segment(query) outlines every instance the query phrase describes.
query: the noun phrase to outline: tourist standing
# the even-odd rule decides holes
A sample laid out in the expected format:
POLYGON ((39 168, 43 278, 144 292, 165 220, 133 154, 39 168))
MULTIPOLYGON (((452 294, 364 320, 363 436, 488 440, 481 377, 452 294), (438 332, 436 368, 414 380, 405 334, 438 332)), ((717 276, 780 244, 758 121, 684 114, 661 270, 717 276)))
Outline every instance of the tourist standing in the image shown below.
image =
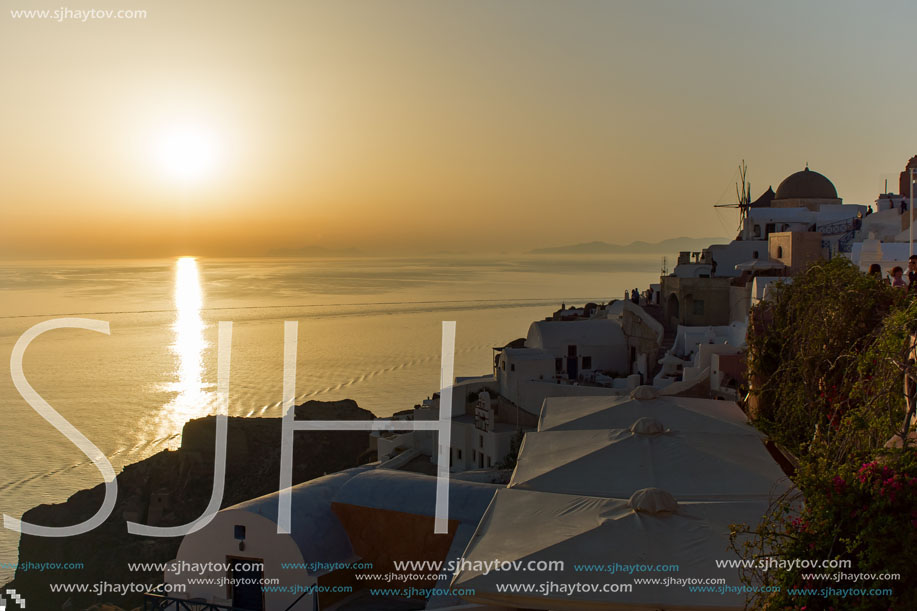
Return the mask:
POLYGON ((891 285, 894 287, 907 288, 907 284, 903 278, 903 269, 899 266, 894 266, 890 272, 892 277, 891 285))

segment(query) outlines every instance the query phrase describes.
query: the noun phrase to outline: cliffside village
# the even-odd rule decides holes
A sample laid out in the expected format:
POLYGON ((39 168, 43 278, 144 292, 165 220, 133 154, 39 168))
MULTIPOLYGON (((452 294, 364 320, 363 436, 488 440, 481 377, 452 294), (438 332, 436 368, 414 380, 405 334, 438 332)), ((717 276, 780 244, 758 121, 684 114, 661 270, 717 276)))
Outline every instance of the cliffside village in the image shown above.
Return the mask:
MULTIPOLYGON (((223 562, 228 558, 257 558, 264 563, 260 576, 326 590, 301 592, 190 584, 187 575, 166 572, 165 582, 189 584, 183 597, 218 605, 277 611, 317 609, 743 609, 745 597, 717 592, 691 592, 679 587, 607 587, 621 576, 574 570, 574 564, 677 565, 678 579, 716 580, 728 587, 741 587, 737 569, 718 568, 714 561, 727 557, 729 524, 759 519, 774 496, 792 488, 783 459, 750 424, 736 401, 745 386, 743 355, 749 309, 815 261, 848 256, 864 273, 877 264, 883 274, 908 263, 915 156, 906 163, 896 193, 881 193, 872 204, 845 204, 830 179, 807 167, 785 178, 776 188, 738 205, 741 223, 734 241, 679 255, 675 267, 634 299, 562 307, 546 318, 532 323, 526 336, 494 349, 492 371, 484 376, 456 378, 451 390, 449 534, 433 536, 437 435, 436 430, 385 430, 371 434, 379 461, 294 486, 292 533, 277 533, 277 493, 222 510, 208 526, 185 537, 176 559, 187 562, 223 562), (382 574, 407 574, 394 566, 400 560, 456 562, 454 569, 413 581, 384 585, 382 574), (360 578, 353 562, 372 563, 375 585, 414 586, 416 592, 369 592, 374 581, 360 578), (487 572, 478 563, 519 560, 521 569, 487 572), (553 572, 526 570, 556 561, 564 567, 553 572), (546 580, 567 586, 544 590, 546 580)), ((404 423, 440 419, 441 396, 437 394, 392 419, 404 423)))
MULTIPOLYGON (((698 252, 680 252, 674 269, 639 295, 637 304, 629 299, 573 307, 563 306, 546 319, 532 323, 526 336, 494 350, 493 374, 456 380, 453 402, 452 471, 487 469, 504 463, 518 429, 534 430, 545 398, 576 396, 624 397, 639 385, 650 385, 663 394, 736 400, 743 385, 745 337, 750 307, 767 297, 775 282, 788 282, 813 262, 838 256, 848 257, 865 272, 877 264, 888 276, 896 266, 906 272, 909 255, 909 226, 910 172, 917 169, 917 157, 913 157, 900 175, 898 193, 881 193, 872 205, 844 204, 830 179, 806 166, 740 209, 741 223, 737 237, 728 244, 714 244, 698 252)), ((432 457, 434 440, 431 433, 380 434, 377 445, 380 459, 392 458, 411 448, 432 457)), ((409 410, 394 417, 411 421, 438 418, 438 395, 409 410)))

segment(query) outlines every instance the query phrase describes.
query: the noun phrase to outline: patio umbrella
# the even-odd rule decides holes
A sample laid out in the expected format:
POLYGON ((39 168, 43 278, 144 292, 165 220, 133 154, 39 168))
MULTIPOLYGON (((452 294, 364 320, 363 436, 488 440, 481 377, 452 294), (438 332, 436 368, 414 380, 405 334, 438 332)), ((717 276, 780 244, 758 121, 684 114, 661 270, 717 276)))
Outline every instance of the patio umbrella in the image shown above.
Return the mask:
POLYGON ((790 488, 790 482, 759 439, 754 435, 674 431, 663 421, 650 418, 641 418, 632 424, 633 429, 589 430, 554 430, 526 433, 509 486, 513 488, 612 498, 627 498, 636 490, 647 487, 663 488, 680 500, 694 499, 715 500, 742 498, 767 499, 780 494, 790 488))
POLYGON ((736 271, 753 271, 776 270, 782 270, 786 268, 786 265, 779 261, 767 259, 754 259, 735 265, 736 271))
POLYGON ((545 400, 538 423, 538 431, 558 430, 628 429, 637 418, 650 417, 660 420, 670 429, 681 432, 699 432, 754 435, 761 437, 760 433, 748 424, 745 415, 735 402, 707 399, 664 396, 646 400, 632 399, 617 399, 606 397, 565 397, 549 398, 545 400))
POLYGON ((474 593, 462 597, 472 602, 520 608, 563 610, 594 609, 636 609, 678 611, 702 609, 744 609, 745 598, 743 594, 712 592, 688 592, 686 587, 633 584, 635 577, 694 579, 723 578, 733 589, 741 586, 738 569, 717 568, 716 560, 739 558, 729 550, 730 524, 743 522, 756 525, 767 509, 766 501, 692 502, 674 501, 665 491, 649 490, 624 498, 606 498, 509 489, 498 491, 464 553, 461 566, 450 587, 472 589, 474 593), (484 563, 495 559, 512 562, 564 561, 560 571, 506 570, 484 571, 484 563), (629 572, 615 565, 678 565, 677 570, 656 572, 629 572), (558 585, 583 584, 576 592, 546 590, 546 581, 558 585), (632 584, 631 592, 609 591, 608 584, 632 584), (602 570, 575 570, 584 565, 602 570))

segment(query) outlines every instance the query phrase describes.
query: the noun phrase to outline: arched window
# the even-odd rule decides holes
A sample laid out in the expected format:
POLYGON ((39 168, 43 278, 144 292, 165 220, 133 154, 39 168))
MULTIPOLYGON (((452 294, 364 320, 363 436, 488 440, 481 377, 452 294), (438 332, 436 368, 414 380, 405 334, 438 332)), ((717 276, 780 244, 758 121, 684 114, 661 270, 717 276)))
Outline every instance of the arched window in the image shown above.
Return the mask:
POLYGON ((780 259, 783 257, 783 251, 782 246, 778 246, 777 251, 777 258, 780 259))

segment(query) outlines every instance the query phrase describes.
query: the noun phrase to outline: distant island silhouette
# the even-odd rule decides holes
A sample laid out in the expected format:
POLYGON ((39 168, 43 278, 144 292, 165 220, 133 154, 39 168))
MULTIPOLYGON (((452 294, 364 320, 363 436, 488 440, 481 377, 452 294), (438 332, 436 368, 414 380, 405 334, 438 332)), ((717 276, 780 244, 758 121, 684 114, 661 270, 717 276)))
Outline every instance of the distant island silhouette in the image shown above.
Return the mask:
MULTIPOLYGON (((699 251, 713 244, 728 244, 732 238, 720 237, 707 237, 695 238, 683 236, 655 242, 635 241, 628 244, 614 244, 601 241, 594 241, 569 245, 538 248, 520 252, 517 254, 612 254, 667 254, 685 250, 692 251, 699 251)), ((369 253, 354 247, 331 248, 317 245, 307 245, 300 247, 288 247, 273 249, 266 253, 266 257, 319 258, 355 258, 372 256, 379 253, 369 253)), ((467 256, 471 253, 463 251, 440 250, 433 252, 417 252, 413 256, 467 256)), ((509 255, 515 253, 503 251, 499 254, 509 255)))
POLYGON ((539 248, 528 251, 528 254, 603 254, 634 253, 638 254, 675 252, 683 250, 702 250, 712 244, 730 242, 730 238, 716 237, 693 238, 689 237, 678 237, 652 243, 641 241, 636 241, 626 245, 614 244, 598 241, 562 246, 539 248))

